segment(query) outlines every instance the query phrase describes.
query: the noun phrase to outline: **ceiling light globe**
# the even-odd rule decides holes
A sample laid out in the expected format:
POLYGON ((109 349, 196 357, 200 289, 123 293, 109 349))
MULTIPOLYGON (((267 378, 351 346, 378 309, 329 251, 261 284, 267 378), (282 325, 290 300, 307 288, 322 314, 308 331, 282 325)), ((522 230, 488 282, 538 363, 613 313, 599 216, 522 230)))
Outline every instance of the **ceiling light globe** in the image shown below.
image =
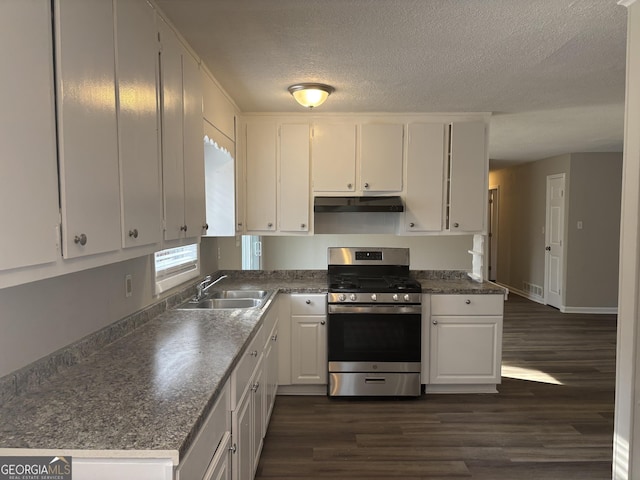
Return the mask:
POLYGON ((298 103, 307 108, 313 108, 322 104, 335 89, 328 85, 313 83, 303 83, 290 86, 288 89, 298 103))

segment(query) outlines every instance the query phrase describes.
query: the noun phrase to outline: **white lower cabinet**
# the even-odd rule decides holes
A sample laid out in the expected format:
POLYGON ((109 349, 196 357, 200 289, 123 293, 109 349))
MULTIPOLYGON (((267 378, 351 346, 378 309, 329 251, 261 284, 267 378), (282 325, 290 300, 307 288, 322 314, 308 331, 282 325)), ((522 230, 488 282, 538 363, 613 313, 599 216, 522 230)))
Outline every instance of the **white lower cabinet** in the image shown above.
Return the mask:
POLYGON ((227 478, 218 476, 212 476, 214 471, 220 471, 220 466, 229 462, 229 440, 231 435, 230 400, 230 388, 228 381, 223 388, 216 403, 203 426, 198 433, 193 443, 176 469, 175 480, 193 480, 216 478, 227 478))
POLYGON ((278 323, 278 314, 277 301, 274 301, 262 325, 232 373, 231 382, 231 420, 232 442, 231 449, 233 453, 231 475, 234 480, 249 480, 253 478, 258 464, 269 419, 273 406, 277 389, 278 361, 277 339, 278 323))
POLYGON ((487 384, 500 384, 501 377, 502 333, 504 296, 498 295, 475 294, 477 295, 431 295, 429 374, 429 385, 487 384))
POLYGON ((326 384, 328 367, 327 360, 327 333, 326 294, 291 294, 291 384, 326 384))

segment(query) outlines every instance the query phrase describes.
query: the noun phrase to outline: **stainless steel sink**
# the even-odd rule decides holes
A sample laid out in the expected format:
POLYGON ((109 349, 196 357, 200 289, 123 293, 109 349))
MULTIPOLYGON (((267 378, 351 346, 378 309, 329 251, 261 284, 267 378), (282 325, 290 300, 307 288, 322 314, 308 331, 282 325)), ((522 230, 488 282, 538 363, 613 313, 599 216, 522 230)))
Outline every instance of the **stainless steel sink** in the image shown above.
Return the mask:
POLYGON ((208 298, 221 299, 261 299, 267 296, 268 292, 263 290, 223 290, 219 291, 215 291, 211 292, 207 295, 208 298))
POLYGON ((206 298, 197 302, 195 301, 190 301, 183 304, 178 307, 180 309, 241 309, 254 308, 260 306, 264 300, 259 299, 245 298, 206 298))

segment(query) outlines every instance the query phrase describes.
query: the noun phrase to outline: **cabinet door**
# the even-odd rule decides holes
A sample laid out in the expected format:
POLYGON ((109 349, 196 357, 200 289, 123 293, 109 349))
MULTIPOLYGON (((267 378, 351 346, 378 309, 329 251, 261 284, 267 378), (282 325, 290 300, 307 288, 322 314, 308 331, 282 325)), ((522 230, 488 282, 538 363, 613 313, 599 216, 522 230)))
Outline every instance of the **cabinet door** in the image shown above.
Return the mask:
POLYGON ((484 232, 488 191, 488 163, 485 144, 485 125, 481 122, 467 122, 465 123, 452 123, 451 128, 450 174, 449 219, 449 229, 453 232, 484 232))
POLYGON ((309 180, 309 126, 305 124, 296 125, 286 124, 280 126, 280 205, 279 225, 280 231, 297 232, 309 232, 309 207, 310 203, 309 180))
POLYGON ((361 164, 360 185, 361 191, 389 192, 402 190, 403 168, 403 138, 404 126, 400 124, 362 124, 361 129, 361 164))
POLYGON ((443 207, 444 197, 443 193, 444 185, 445 143, 446 131, 445 124, 409 124, 408 132, 407 178, 404 219, 406 232, 419 232, 442 231, 443 207))
POLYGON ((184 219, 185 206, 184 201, 184 187, 185 183, 183 161, 183 114, 182 97, 183 89, 182 66, 182 51, 180 43, 174 33, 164 21, 158 21, 161 44, 162 116, 162 168, 163 187, 165 240, 174 240, 183 236, 185 224, 184 219))
POLYGON ((266 382, 265 377, 266 372, 263 361, 259 365, 254 377, 254 382, 250 392, 253 397, 252 401, 252 443, 251 447, 252 465, 251 476, 242 478, 253 478, 258 465, 265 431, 264 427, 265 419, 264 417, 265 387, 266 382))
POLYGON ((324 124, 320 123, 313 126, 312 145, 312 180, 314 192, 354 192, 356 187, 355 183, 356 177, 356 124, 324 124))
POLYGON ((59 240, 58 228, 59 220, 57 163, 56 152, 53 65, 53 48, 51 28, 51 5, 49 0, 30 1, 18 0, 3 0, 0 4, 0 40, 4 47, 0 52, 0 60, 4 74, 0 75, 0 101, 2 108, 0 115, 0 220, 5 233, 0 236, 0 270, 54 262, 59 256, 58 244, 59 240), (19 53, 14 49, 20 47, 19 53))
POLYGON ((231 464, 231 436, 229 432, 226 432, 217 448, 216 453, 205 475, 203 480, 231 480, 232 476, 231 471, 232 471, 231 464))
POLYGON ((235 480, 245 480, 253 478, 253 463, 252 444, 253 422, 252 418, 253 412, 253 395, 250 389, 245 395, 235 410, 232 411, 232 432, 234 448, 232 463, 232 478, 235 480))
POLYGON ((440 316, 436 315, 431 317, 430 354, 430 384, 493 384, 500 383, 501 375, 500 371, 502 347, 501 348, 502 316, 440 316))
POLYGON ((159 141, 159 112, 157 80, 159 45, 157 39, 154 9, 144 0, 116 0, 117 87, 118 99, 118 129, 122 209, 123 248, 157 243, 161 241, 162 208, 159 141))
POLYGON ((326 384, 328 367, 327 360, 327 346, 326 317, 322 315, 292 315, 291 345, 292 359, 292 384, 326 384))
POLYGON ((182 55, 183 73, 183 118, 184 132, 183 136, 184 170, 185 221, 187 237, 196 237, 206 234, 206 211, 205 188, 204 146, 202 99, 202 81, 199 66, 195 58, 183 49, 182 55))
POLYGON ((268 425, 275 401, 278 384, 279 363, 278 360, 279 356, 278 341, 278 326, 277 323, 267 341, 267 345, 265 351, 264 362, 266 373, 264 416, 264 434, 266 435, 268 425))
POLYGON ((114 19, 112 2, 97 0, 55 0, 55 23, 58 142, 62 209, 63 255, 70 258, 117 250, 121 244, 119 167, 116 113, 114 19))
POLYGON ((250 123, 246 125, 246 209, 246 226, 248 231, 255 232, 262 232, 275 231, 276 226, 276 125, 272 121, 262 123, 250 123))

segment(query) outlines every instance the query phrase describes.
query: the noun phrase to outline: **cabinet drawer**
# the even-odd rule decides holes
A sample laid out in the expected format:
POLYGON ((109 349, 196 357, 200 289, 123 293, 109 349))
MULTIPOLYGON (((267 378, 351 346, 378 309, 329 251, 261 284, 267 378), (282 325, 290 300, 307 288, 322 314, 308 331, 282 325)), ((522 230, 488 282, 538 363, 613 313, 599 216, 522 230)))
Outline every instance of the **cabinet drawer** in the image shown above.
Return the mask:
POLYGON ((291 315, 326 315, 326 294, 291 294, 291 315))
POLYGON ((244 352, 233 372, 231 378, 231 409, 234 410, 248 387, 252 375, 262 355, 264 347, 264 328, 261 326, 258 332, 251 342, 249 346, 244 352))
POLYGON ((230 431, 230 418, 229 384, 227 383, 223 388, 215 405, 197 435, 193 443, 184 458, 180 459, 180 463, 177 471, 176 480, 203 478, 216 450, 226 433, 230 431))
POLYGON ((483 294, 460 295, 457 294, 453 295, 431 295, 431 315, 502 315, 504 299, 503 295, 483 294))

